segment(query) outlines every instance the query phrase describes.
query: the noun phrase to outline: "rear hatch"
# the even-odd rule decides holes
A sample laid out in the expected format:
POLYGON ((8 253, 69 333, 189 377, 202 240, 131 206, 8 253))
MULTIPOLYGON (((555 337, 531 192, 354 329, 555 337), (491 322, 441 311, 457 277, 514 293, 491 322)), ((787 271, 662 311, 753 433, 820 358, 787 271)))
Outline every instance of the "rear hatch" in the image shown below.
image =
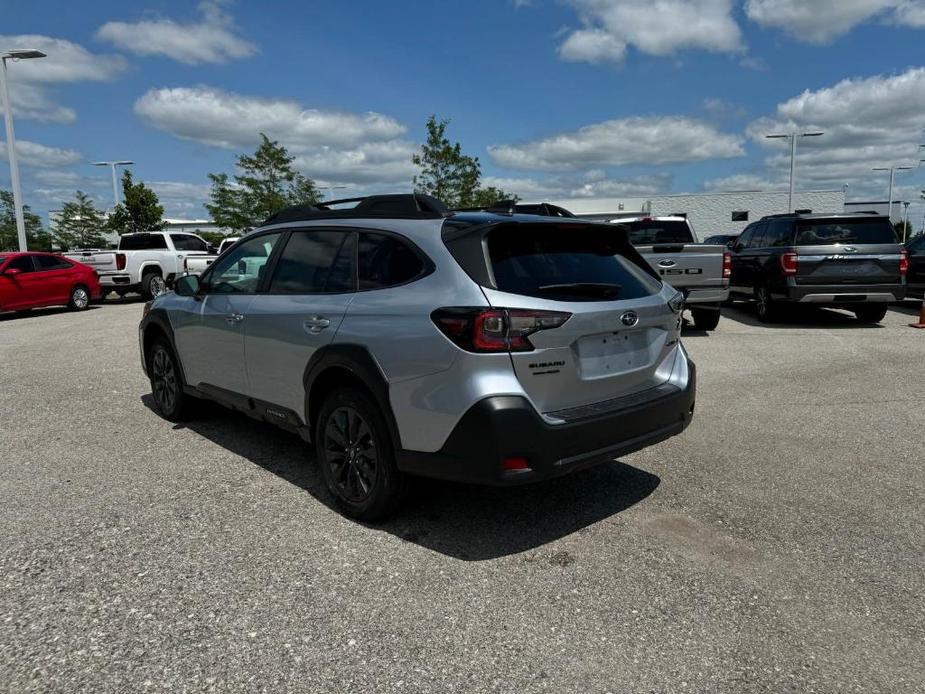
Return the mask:
POLYGON ((500 224, 487 234, 484 245, 491 270, 491 284, 482 288, 491 306, 571 314, 563 324, 528 335, 532 351, 511 351, 511 359, 518 379, 540 412, 553 412, 639 393, 667 382, 672 370, 662 364, 679 341, 678 316, 666 303, 662 286, 628 242, 625 233, 601 224, 500 224))
POLYGON ((723 282, 723 255, 727 248, 720 245, 698 245, 686 220, 660 220, 652 218, 625 222, 615 221, 616 226, 625 228, 632 244, 664 281, 679 289, 687 289, 720 286, 723 282))
POLYGON ((797 254, 797 269, 795 280, 798 285, 896 285, 903 283, 900 268, 901 247, 898 243, 893 228, 886 217, 859 218, 806 219, 797 221, 793 242, 794 249, 797 254))

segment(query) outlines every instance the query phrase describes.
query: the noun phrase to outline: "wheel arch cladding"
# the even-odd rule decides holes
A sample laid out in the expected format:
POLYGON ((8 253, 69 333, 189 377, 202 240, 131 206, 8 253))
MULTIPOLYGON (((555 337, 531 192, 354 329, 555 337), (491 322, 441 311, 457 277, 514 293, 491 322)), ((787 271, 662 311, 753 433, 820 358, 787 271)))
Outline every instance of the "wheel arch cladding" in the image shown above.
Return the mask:
POLYGON ((172 327, 166 312, 162 309, 154 309, 144 318, 143 335, 143 340, 142 344, 146 362, 149 360, 151 348, 156 340, 160 338, 165 340, 172 351, 184 383, 186 383, 184 368, 175 343, 172 327))
POLYGON ((318 414, 328 393, 339 387, 355 387, 369 394, 378 406, 385 419, 395 449, 401 449, 401 436, 390 404, 388 383, 377 363, 366 347, 358 345, 329 345, 316 351, 306 367, 303 378, 305 389, 305 421, 313 437, 318 414))

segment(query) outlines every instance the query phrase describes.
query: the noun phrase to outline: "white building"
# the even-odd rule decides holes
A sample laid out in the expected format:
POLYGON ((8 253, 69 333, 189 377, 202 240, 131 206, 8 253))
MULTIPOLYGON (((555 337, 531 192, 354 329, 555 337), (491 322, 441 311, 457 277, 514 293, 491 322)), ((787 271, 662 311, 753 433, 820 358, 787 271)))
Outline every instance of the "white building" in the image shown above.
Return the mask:
MULTIPOLYGON (((614 198, 579 198, 546 200, 542 201, 561 206, 579 216, 588 217, 614 217, 644 214, 655 216, 675 215, 688 217, 699 240, 714 234, 739 233, 749 223, 768 215, 788 212, 788 192, 734 191, 710 193, 659 195, 640 197, 614 198)), ((836 190, 798 191, 794 195, 794 209, 816 212, 842 212, 845 208, 845 193, 843 189, 836 190)))

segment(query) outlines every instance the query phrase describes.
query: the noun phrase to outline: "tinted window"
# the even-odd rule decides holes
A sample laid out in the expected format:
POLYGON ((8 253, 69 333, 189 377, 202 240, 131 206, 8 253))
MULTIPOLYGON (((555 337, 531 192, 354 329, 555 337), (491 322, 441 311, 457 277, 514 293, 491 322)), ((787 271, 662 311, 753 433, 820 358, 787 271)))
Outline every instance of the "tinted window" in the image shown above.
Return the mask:
POLYGON ((907 248, 909 252, 916 255, 925 253, 925 235, 920 235, 907 243, 907 248))
POLYGON ((292 234, 280 257, 269 289, 272 293, 295 294, 333 293, 353 291, 352 262, 356 234, 351 232, 329 231, 297 231, 292 234))
POLYGON ((775 247, 790 246, 792 239, 792 221, 785 219, 777 219, 769 222, 767 226, 767 230, 764 241, 764 245, 770 247, 775 247))
POLYGON ((264 275, 265 266, 274 247, 280 237, 280 233, 258 236, 243 243, 215 262, 203 277, 210 293, 252 293, 256 291, 264 275))
POLYGON ((565 229, 537 229, 509 230, 501 229, 491 232, 488 238, 489 253, 496 285, 501 291, 567 301, 585 300, 594 301, 638 298, 660 292, 661 283, 620 253, 626 242, 621 238, 603 233, 598 229, 585 230, 565 229))
POLYGON ((621 222, 620 226, 628 228, 630 241, 634 245, 673 244, 693 243, 694 239, 688 224, 683 221, 669 221, 642 220, 633 222, 621 222))
POLYGON ((71 269, 72 265, 66 260, 62 258, 54 256, 38 255, 34 257, 39 270, 54 270, 71 269))
POLYGON ((6 260, 6 256, 0 256, 0 265, 2 265, 6 260))
POLYGON ((120 237, 119 250, 159 250, 167 248, 166 241, 162 235, 152 234, 133 234, 120 237))
POLYGON ((15 269, 19 270, 23 273, 33 272, 34 270, 32 256, 25 255, 27 256, 19 256, 12 259, 6 269, 15 269))
POLYGON ((171 234, 171 239, 176 250, 185 251, 209 251, 209 246, 202 240, 196 236, 185 234, 171 234))
POLYGON ((804 246, 808 245, 861 244, 894 244, 898 242, 893 228, 886 218, 873 218, 869 219, 841 219, 802 221, 797 223, 795 245, 804 246))
POLYGON ((736 248, 748 248, 751 241, 751 238, 755 230, 755 225, 750 225, 752 226, 747 227, 738 238, 736 242, 736 248))
POLYGON ((766 247, 765 238, 766 237, 767 223, 762 222, 757 223, 752 233, 751 239, 749 243, 749 248, 762 248, 766 247))
POLYGON ((422 275, 425 270, 424 262, 407 244, 392 236, 365 232, 360 234, 358 250, 358 277, 360 290, 385 288, 406 283, 422 275))

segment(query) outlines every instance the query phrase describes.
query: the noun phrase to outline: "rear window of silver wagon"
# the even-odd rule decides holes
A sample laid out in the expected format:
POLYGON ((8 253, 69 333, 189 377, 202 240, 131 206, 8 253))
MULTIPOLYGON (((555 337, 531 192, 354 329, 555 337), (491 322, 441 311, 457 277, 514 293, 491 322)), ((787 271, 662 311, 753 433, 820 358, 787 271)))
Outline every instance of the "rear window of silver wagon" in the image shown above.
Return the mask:
POLYGON ((596 229, 588 230, 551 226, 547 228, 537 226, 527 229, 495 229, 488 235, 487 242, 492 270, 497 288, 505 292, 563 301, 594 301, 635 299, 658 293, 661 288, 661 283, 621 253, 626 243, 620 236, 596 229))

